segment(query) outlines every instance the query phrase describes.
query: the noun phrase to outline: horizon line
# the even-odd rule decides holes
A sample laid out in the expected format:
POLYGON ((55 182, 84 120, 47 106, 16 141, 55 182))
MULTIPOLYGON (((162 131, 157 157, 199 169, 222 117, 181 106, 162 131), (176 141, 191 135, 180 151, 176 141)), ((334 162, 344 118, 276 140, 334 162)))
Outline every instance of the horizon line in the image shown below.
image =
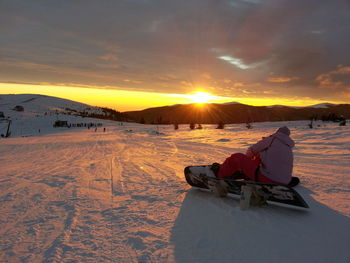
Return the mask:
MULTIPOLYGON (((70 87, 62 86, 42 85, 38 84, 34 85, 28 85, 8 83, 0 83, 0 94, 33 94, 56 97, 75 101, 99 107, 107 107, 121 112, 130 111, 137 111, 157 107, 173 106, 180 104, 194 104, 193 98, 194 94, 179 94, 141 91, 134 91, 111 89, 81 87, 70 87), (39 85, 42 90, 37 90, 39 85)), ((237 103, 252 106, 272 106, 299 107, 305 107, 327 103, 334 104, 347 104, 344 102, 331 100, 327 101, 319 99, 305 98, 281 98, 267 97, 261 98, 255 97, 251 98, 247 97, 225 97, 212 95, 206 103, 217 104, 222 104, 237 103)))
POLYGON ((304 108, 317 106, 326 105, 328 104, 333 106, 342 105, 349 105, 349 103, 338 103, 324 102, 316 104, 303 106, 294 106, 277 104, 271 105, 255 105, 247 104, 235 101, 219 103, 217 102, 195 103, 195 102, 184 103, 180 103, 169 105, 155 106, 137 110, 133 110, 119 111, 119 110, 104 106, 101 106, 90 104, 67 98, 37 93, 0 93, 0 97, 2 95, 33 95, 49 97, 67 100, 74 102, 85 104, 89 106, 101 108, 109 108, 118 111, 122 113, 127 112, 142 111, 150 109, 165 107, 169 107, 185 105, 195 105, 202 106, 210 104, 222 105, 237 104, 246 106, 257 107, 279 107, 300 108, 304 108))

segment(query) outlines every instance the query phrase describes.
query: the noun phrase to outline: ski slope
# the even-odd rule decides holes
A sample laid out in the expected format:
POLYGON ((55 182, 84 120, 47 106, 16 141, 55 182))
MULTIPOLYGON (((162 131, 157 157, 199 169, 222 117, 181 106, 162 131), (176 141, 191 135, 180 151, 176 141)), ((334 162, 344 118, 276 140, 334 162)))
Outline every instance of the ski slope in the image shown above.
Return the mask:
MULTIPOLYGON (((308 129, 307 122, 253 123, 253 129, 246 129, 244 124, 226 126, 224 130, 216 130, 215 126, 203 125, 203 130, 190 130, 187 125, 180 125, 180 130, 174 130, 172 126, 147 126, 138 124, 91 120, 97 122, 103 122, 103 128, 94 129, 80 128, 52 128, 50 116, 18 118, 26 135, 12 129, 13 137, 0 140, 0 262, 171 262, 185 263, 190 262, 314 262, 321 263, 331 262, 350 263, 350 175, 350 126, 340 127, 333 123, 317 123, 315 129, 308 129), (302 184, 296 188, 310 206, 310 209, 293 208, 270 203, 269 206, 240 211, 238 197, 217 198, 208 192, 192 188, 184 181, 183 170, 187 165, 221 162, 233 152, 244 152, 247 147, 282 125, 288 126, 296 143, 294 175, 300 177, 302 184), (30 127, 35 122, 29 118, 39 119, 42 126, 40 133, 30 127)), ((59 116, 77 122, 91 121, 73 116, 59 116)))

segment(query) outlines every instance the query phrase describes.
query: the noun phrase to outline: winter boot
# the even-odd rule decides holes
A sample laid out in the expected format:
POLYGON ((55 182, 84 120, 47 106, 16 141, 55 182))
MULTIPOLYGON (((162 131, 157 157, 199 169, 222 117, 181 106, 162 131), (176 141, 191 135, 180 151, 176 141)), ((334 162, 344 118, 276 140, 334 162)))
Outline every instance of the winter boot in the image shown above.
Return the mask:
POLYGON ((211 165, 211 169, 217 178, 220 168, 220 164, 215 162, 216 163, 214 163, 211 165))
POLYGON ((226 197, 228 192, 224 184, 224 181, 218 180, 208 180, 208 186, 209 188, 216 196, 221 197, 226 197))
POLYGON ((253 188, 252 186, 248 185, 243 185, 241 188, 240 204, 240 208, 241 210, 245 210, 249 208, 250 207, 251 199, 253 188))
POLYGON ((254 187, 253 189, 250 201, 250 205, 255 206, 260 206, 267 205, 266 198, 265 198, 261 195, 259 195, 257 191, 256 191, 254 187))
POLYGON ((214 172, 211 168, 210 166, 206 166, 205 169, 205 173, 207 177, 217 178, 216 177, 216 176, 214 172))
POLYGON ((293 187, 299 184, 300 183, 300 179, 297 177, 292 177, 291 180, 288 185, 289 187, 293 187))

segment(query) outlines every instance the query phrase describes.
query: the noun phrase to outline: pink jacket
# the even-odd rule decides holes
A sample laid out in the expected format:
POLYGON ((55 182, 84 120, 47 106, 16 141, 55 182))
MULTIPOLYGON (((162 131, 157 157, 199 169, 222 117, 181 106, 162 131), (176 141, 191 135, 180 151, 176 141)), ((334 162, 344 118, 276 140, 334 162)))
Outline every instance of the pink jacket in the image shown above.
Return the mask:
POLYGON ((259 154, 261 161, 260 169, 260 173, 273 181, 278 182, 284 184, 288 184, 290 181, 292 176, 293 162, 293 155, 292 148, 295 144, 293 140, 289 136, 284 133, 276 131, 277 132, 268 137, 264 138, 249 148, 248 151, 250 150, 254 154, 259 154))

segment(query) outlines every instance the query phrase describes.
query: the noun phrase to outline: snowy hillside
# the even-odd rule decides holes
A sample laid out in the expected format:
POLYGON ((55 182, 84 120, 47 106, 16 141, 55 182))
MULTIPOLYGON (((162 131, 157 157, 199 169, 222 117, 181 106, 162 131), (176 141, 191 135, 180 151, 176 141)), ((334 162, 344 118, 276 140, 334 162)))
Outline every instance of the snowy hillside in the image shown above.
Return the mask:
POLYGON ((325 103, 319 103, 321 104, 317 104, 304 107, 306 106, 292 106, 276 105, 268 106, 269 108, 278 107, 286 107, 298 109, 305 108, 312 108, 325 109, 333 106, 337 106, 339 104, 325 103))
POLYGON ((0 111, 4 112, 6 116, 13 116, 16 111, 12 110, 17 106, 22 106, 26 113, 26 117, 30 116, 41 115, 45 113, 61 113, 67 113, 76 111, 81 112, 88 109, 95 112, 101 112, 101 109, 97 107, 93 107, 89 105, 65 99, 54 97, 42 95, 28 94, 22 94, 18 95, 0 95, 0 111))
POLYGON ((336 104, 328 103, 322 103, 318 104, 310 106, 308 107, 319 108, 327 108, 333 106, 337 105, 336 104))
MULTIPOLYGON (((339 128, 338 124, 316 122, 313 129, 308 129, 307 122, 253 123, 253 129, 246 129, 245 125, 227 125, 223 131, 215 129, 216 125, 203 125, 203 130, 190 130, 188 125, 180 125, 179 131, 170 126, 149 126, 100 120, 106 130, 82 128, 77 129, 59 128, 38 131, 37 125, 51 121, 55 116, 41 115, 35 123, 30 116, 18 121, 31 137, 23 137, 14 125, 13 131, 18 137, 0 138, 0 262, 132 262, 139 263, 236 262, 285 262, 350 263, 350 175, 350 125, 339 128), (247 147, 282 125, 288 126, 296 143, 294 175, 300 177, 302 184, 295 188, 304 198, 311 209, 292 208, 271 203, 267 206, 244 211, 240 210, 238 197, 217 198, 208 192, 192 188, 184 181, 183 170, 187 165, 221 162, 233 152, 244 152, 247 147)), ((70 115, 71 121, 80 122, 83 118, 70 115)))
POLYGON ((12 121, 10 127, 11 137, 22 136, 31 136, 38 133, 45 134, 56 132, 63 129, 53 129, 53 125, 57 120, 66 121, 71 124, 100 123, 100 120, 92 118, 87 118, 82 116, 96 115, 105 116, 106 112, 101 108, 65 99, 54 97, 41 95, 27 94, 22 94, 18 95, 0 95, 0 113, 3 113, 4 117, 0 119, 0 134, 6 135, 8 124, 7 118, 12 121))

